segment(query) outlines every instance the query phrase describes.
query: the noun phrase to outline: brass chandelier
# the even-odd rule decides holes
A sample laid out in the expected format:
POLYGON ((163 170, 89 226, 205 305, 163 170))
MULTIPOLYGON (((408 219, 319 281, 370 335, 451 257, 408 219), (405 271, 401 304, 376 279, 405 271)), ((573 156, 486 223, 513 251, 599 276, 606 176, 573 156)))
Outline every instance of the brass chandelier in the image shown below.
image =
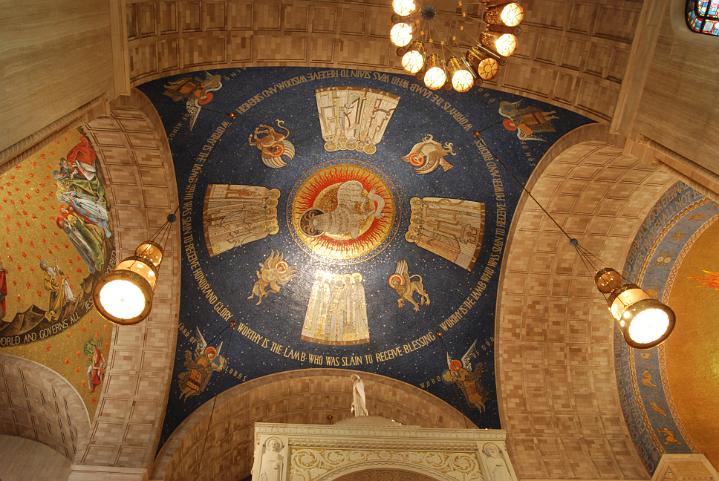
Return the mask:
POLYGON ((392 17, 393 25, 390 31, 390 40, 396 47, 403 68, 423 81, 428 89, 437 90, 443 87, 462 93, 467 92, 476 84, 494 78, 505 59, 513 54, 517 47, 517 29, 524 17, 524 9, 518 2, 483 0, 470 4, 457 0, 456 5, 457 20, 450 38, 438 39, 433 36, 432 21, 438 13, 429 1, 413 0, 393 0, 392 5, 394 13, 392 17), (460 36, 466 34, 465 26, 471 23, 478 23, 482 30, 478 38, 470 39, 462 44, 475 44, 469 47, 460 47, 460 36), (467 5, 479 6, 478 12, 470 14, 467 5))

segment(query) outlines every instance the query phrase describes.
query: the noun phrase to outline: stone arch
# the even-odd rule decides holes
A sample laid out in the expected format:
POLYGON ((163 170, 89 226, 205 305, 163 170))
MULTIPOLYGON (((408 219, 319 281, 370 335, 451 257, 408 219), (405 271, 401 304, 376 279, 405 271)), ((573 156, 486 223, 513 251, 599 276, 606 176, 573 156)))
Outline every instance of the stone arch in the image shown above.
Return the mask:
POLYGON ((316 481, 367 481, 380 479, 383 481, 445 481, 441 473, 429 470, 422 467, 421 469, 410 464, 400 465, 389 463, 367 464, 362 462, 362 464, 342 468, 331 472, 317 479, 316 481))
POLYGON ((90 428, 90 422, 87 411, 80 395, 68 381, 55 371, 39 363, 12 355, 0 353, 0 399, 3 399, 3 407, 0 411, 0 434, 22 437, 42 443, 52 448, 71 461, 87 442, 90 428))
MULTIPOLYGON (((523 194, 513 219, 498 290, 495 356, 501 421, 508 437, 507 443, 520 478, 590 478, 639 479, 649 477, 637 454, 622 415, 614 370, 613 347, 613 322, 593 284, 593 273, 588 272, 566 239, 530 198, 523 194)), ((676 178, 658 164, 624 153, 622 139, 608 134, 605 126, 595 124, 582 127, 566 135, 545 154, 526 186, 568 233, 601 259, 621 270, 631 243, 649 210, 676 178)))
MULTIPOLYGON (((176 226, 168 240, 157 286, 155 291, 153 310, 146 320, 135 326, 114 327, 111 342, 106 375, 88 442, 75 458, 76 464, 111 466, 145 469, 153 460, 159 438, 169 389, 175 349, 179 311, 180 269, 179 230, 176 226)), ((172 158, 162 122, 148 99, 139 90, 133 90, 129 97, 120 97, 110 105, 110 112, 82 126, 102 160, 100 164, 106 181, 106 191, 118 258, 123 258, 132 254, 139 243, 148 238, 165 222, 166 216, 179 205, 172 158)))
MULTIPOLYGON (((164 444, 156 460, 153 477, 170 481, 214 479, 218 481, 242 479, 250 474, 253 452, 254 422, 313 424, 326 424, 340 421, 351 416, 349 409, 352 401, 350 374, 354 371, 338 369, 305 369, 297 371, 287 371, 255 379, 231 388, 205 403, 184 420, 164 444)), ((406 383, 380 375, 362 372, 361 376, 365 384, 368 410, 372 416, 381 416, 405 424, 426 427, 471 428, 475 425, 452 406, 421 389, 406 383)))

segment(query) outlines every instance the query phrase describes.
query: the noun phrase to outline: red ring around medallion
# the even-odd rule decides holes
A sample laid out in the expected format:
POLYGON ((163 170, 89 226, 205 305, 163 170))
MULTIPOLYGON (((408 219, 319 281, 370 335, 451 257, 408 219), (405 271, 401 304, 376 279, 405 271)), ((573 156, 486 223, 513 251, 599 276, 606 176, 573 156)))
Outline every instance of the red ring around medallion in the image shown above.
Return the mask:
POLYGON ((372 169, 356 163, 329 164, 312 172, 294 188, 288 211, 288 218, 293 231, 293 237, 312 254, 342 262, 356 262, 379 249, 396 230, 397 206, 387 181, 372 169), (320 212, 322 218, 313 221, 317 233, 310 234, 303 222, 305 213, 310 211, 320 212), (357 183, 361 185, 361 192, 356 190, 357 183), (382 203, 383 207, 378 213, 378 208, 382 203), (342 195, 340 190, 345 185, 342 195))
POLYGON ((267 151, 273 156, 277 156, 276 157, 280 156, 284 153, 285 149, 283 145, 279 143, 267 147, 267 151))
POLYGON ((425 164, 425 160, 423 155, 418 153, 413 153, 408 156, 408 160, 410 164, 414 166, 419 167, 423 166, 425 164))

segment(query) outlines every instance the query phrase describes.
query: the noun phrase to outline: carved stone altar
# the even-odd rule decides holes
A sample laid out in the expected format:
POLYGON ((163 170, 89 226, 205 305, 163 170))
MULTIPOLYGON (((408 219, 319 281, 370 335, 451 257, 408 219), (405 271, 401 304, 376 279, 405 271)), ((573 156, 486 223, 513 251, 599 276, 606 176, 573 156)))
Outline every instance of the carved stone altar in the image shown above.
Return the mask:
POLYGON ((405 426, 383 418, 369 416, 348 419, 333 425, 312 425, 255 423, 255 445, 252 481, 332 481, 349 474, 367 470, 387 469, 414 472, 441 481, 518 481, 506 451, 505 432, 501 430, 459 429, 435 429, 405 426), (283 459, 284 466, 277 465, 283 459))

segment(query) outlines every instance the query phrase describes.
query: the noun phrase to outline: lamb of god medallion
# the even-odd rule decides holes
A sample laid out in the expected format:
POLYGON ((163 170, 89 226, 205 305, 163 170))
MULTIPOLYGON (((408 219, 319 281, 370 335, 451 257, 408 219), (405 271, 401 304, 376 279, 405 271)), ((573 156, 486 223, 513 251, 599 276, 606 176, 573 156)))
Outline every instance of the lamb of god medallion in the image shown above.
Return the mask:
POLYGON ((396 205, 388 184, 377 172, 358 164, 343 163, 324 167, 314 172, 298 185, 292 197, 289 218, 294 235, 304 249, 313 254, 335 261, 347 261, 365 259, 387 241, 393 230, 397 216, 396 205))

